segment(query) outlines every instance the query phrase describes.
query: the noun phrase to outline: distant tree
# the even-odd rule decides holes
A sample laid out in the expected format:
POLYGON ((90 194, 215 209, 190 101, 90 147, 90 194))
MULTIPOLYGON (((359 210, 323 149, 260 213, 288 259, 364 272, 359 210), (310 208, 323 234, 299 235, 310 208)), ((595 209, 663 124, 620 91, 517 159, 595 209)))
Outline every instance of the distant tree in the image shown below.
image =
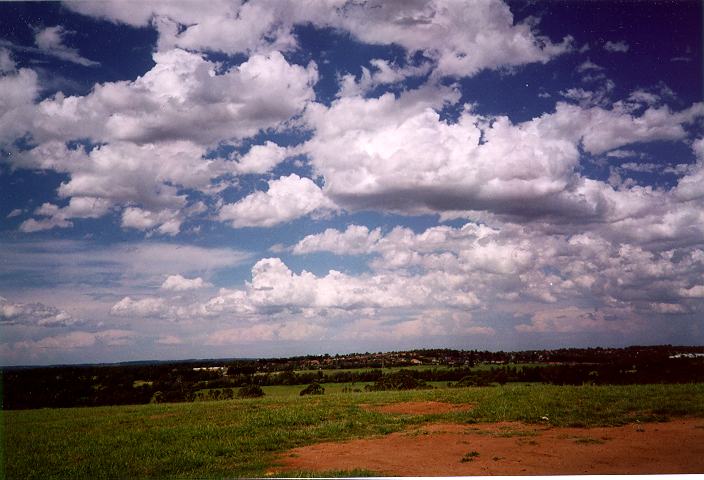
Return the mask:
POLYGON ((314 382, 310 384, 300 392, 299 396, 310 395, 320 395, 324 394, 325 390, 319 383, 315 382, 314 382))
POLYGON ((395 390, 426 389, 433 388, 429 385, 424 382, 424 381, 414 377, 412 373, 404 370, 402 370, 385 375, 380 378, 372 385, 365 386, 365 390, 370 391, 395 390))
POLYGON ((250 385, 246 385, 240 388, 237 395, 240 398, 255 398, 264 396, 264 392, 259 385, 251 384, 250 385))

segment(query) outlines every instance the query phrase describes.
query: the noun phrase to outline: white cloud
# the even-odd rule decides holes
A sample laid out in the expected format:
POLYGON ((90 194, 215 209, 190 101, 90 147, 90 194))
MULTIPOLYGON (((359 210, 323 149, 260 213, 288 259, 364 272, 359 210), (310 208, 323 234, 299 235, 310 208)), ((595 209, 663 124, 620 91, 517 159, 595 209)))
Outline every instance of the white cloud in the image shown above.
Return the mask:
POLYGON ((497 0, 486 0, 479 2, 461 2, 441 0, 430 0, 414 2, 382 2, 348 3, 338 0, 324 2, 274 1, 260 0, 242 4, 214 2, 206 8, 188 2, 175 4, 158 2, 141 4, 138 8, 123 9, 118 2, 88 2, 68 5, 81 13, 139 26, 154 25, 159 32, 159 48, 163 50, 176 47, 192 50, 216 50, 228 53, 251 52, 293 48, 297 43, 292 31, 294 25, 311 23, 316 26, 346 30, 363 42, 377 44, 396 44, 405 48, 409 56, 420 51, 435 62, 437 75, 471 76, 484 69, 518 66, 536 62, 545 63, 556 56, 571 50, 572 39, 568 37, 558 44, 537 33, 530 22, 516 23, 507 5, 497 0))
POLYGON ((569 218, 610 214, 604 207, 617 209, 626 195, 635 198, 646 194, 610 193, 608 185, 580 177, 577 168, 580 162, 579 147, 592 154, 601 154, 633 143, 660 140, 683 140, 688 136, 685 127, 704 115, 704 104, 696 104, 677 113, 666 107, 649 107, 638 116, 618 107, 580 106, 558 102, 555 111, 516 125, 505 117, 485 117, 474 114, 467 106, 456 123, 442 121, 437 111, 450 92, 423 90, 405 92, 397 98, 389 93, 378 98, 345 97, 333 102, 329 108, 315 103, 306 111, 306 120, 314 130, 314 135, 301 149, 309 154, 315 173, 325 178, 323 192, 337 204, 346 209, 378 209, 410 214, 467 210, 530 218, 548 214, 569 218))
POLYGON ((194 290, 212 286, 200 277, 192 278, 187 278, 177 274, 175 275, 169 275, 161 285, 161 289, 175 291, 179 292, 180 291, 194 290))
POLYGON ((178 47, 191 50, 212 50, 230 53, 240 53, 292 47, 296 43, 290 31, 294 13, 307 5, 303 4, 297 9, 293 9, 296 3, 290 5, 286 2, 247 2, 216 0, 205 5, 194 2, 140 2, 127 8, 119 2, 106 1, 69 3, 68 7, 80 13, 140 27, 153 26, 159 31, 159 49, 178 47))
POLYGON ((94 290, 115 294, 115 289, 136 286, 156 288, 163 283, 164 278, 176 271, 189 277, 204 276, 208 273, 241 265, 250 258, 250 253, 230 248, 209 248, 179 243, 170 243, 155 241, 147 241, 101 245, 86 241, 74 241, 58 240, 35 242, 25 240, 21 242, 5 242, 0 250, 0 261, 7 275, 14 276, 28 275, 51 279, 59 284, 72 287, 91 285, 94 290), (95 284, 96 277, 102 280, 95 284), (106 287, 101 285, 107 281, 106 287))
POLYGON ((40 303, 25 304, 19 303, 13 303, 3 297, 0 297, 0 325, 20 324, 27 325, 35 325, 45 327, 66 327, 82 323, 81 321, 73 317, 65 311, 40 303))
POLYGON ((337 95, 339 97, 363 95, 379 85, 399 83, 410 77, 427 75, 433 66, 429 63, 424 63, 418 66, 410 66, 400 67, 382 59, 371 59, 370 63, 372 70, 366 67, 362 67, 362 73, 359 79, 355 78, 352 74, 343 75, 340 79, 340 89, 337 95))
POLYGON ((601 85, 594 90, 586 90, 582 88, 571 88, 560 92, 560 95, 579 104, 584 109, 595 106, 606 107, 611 104, 610 96, 616 86, 612 80, 604 79, 601 85))
POLYGON ((124 142, 118 142, 94 148, 88 153, 82 148, 69 149, 63 142, 52 141, 16 155, 13 161, 24 168, 49 169, 70 174, 70 179, 59 186, 58 193, 60 197, 70 197, 70 206, 59 210, 37 225, 36 221, 28 221, 26 228, 61 226, 68 227, 70 218, 95 218, 107 213, 110 207, 128 205, 122 213, 122 227, 143 230, 157 229, 160 234, 177 234, 182 221, 191 214, 201 213, 205 207, 202 203, 187 204, 186 196, 178 193, 178 186, 209 192, 211 188, 211 180, 234 170, 230 162, 220 159, 204 159, 205 149, 190 142, 179 141, 140 145, 124 142), (88 213, 85 207, 92 204, 92 210, 88 213))
POLYGON ((620 318, 609 319, 603 310, 587 310, 576 307, 569 307, 561 309, 549 310, 536 312, 532 317, 530 324, 520 324, 515 327, 518 332, 559 333, 584 332, 609 332, 630 333, 639 327, 638 323, 623 317, 626 312, 618 312, 620 318))
POLYGON ((695 298, 704 298, 704 285, 696 285, 689 288, 680 288, 679 293, 682 297, 695 298))
POLYGON ((174 335, 165 335, 159 337, 155 342, 156 344, 163 345, 181 345, 185 342, 179 337, 174 335))
POLYGON ((147 211, 137 207, 128 207, 123 211, 121 225, 124 228, 132 228, 144 231, 155 231, 160 234, 173 236, 179 233, 183 219, 179 210, 164 209, 155 212, 151 211, 147 211))
POLYGON ((66 61, 89 67, 99 66, 100 63, 81 56, 78 50, 69 47, 64 44, 65 37, 75 33, 67 30, 58 25, 52 27, 48 27, 35 31, 35 42, 39 50, 43 53, 60 59, 66 61))
POLYGON ((541 132, 529 126, 515 126, 506 118, 486 119, 465 111, 456 123, 445 123, 430 106, 425 92, 406 92, 398 99, 388 94, 377 99, 345 98, 335 101, 329 109, 319 107, 309 113, 308 120, 316 129, 316 134, 303 148, 310 153, 315 171, 325 178, 324 192, 342 206, 353 208, 381 208, 412 213, 463 208, 487 208, 493 205, 512 204, 519 198, 540 198, 564 190, 578 161, 578 153, 575 144, 560 138, 544 138, 541 132))
POLYGON ((638 158, 643 156, 643 154, 632 150, 621 149, 617 149, 607 152, 605 156, 610 157, 621 159, 626 158, 638 158))
POLYGON ((692 123, 697 118, 704 116, 704 104, 698 102, 687 109, 673 113, 668 107, 648 108, 639 117, 615 108, 610 110, 599 107, 585 108, 558 102, 555 113, 546 114, 531 121, 532 124, 546 135, 559 137, 573 141, 581 141, 586 151, 593 154, 600 154, 619 147, 642 141, 671 140, 680 140, 687 137, 683 125, 692 123))
POLYGON ((245 155, 241 156, 238 160, 234 170, 241 174, 262 174, 272 170, 275 166, 283 161, 287 156, 288 150, 268 140, 264 145, 253 145, 245 155))
POLYGON ((21 126, 24 122, 27 115, 27 109, 38 95, 39 91, 38 77, 35 71, 26 68, 22 68, 16 71, 13 70, 7 71, 5 75, 0 76, 0 125, 5 131, 0 134, 0 139, 13 138, 22 135, 21 126))
POLYGON ((111 307, 110 312, 111 315, 123 317, 130 317, 134 316, 141 317, 165 317, 168 312, 168 305, 164 299, 158 298, 146 298, 134 300, 128 295, 111 307))
POLYGON ((603 71, 604 69, 603 67, 589 60, 586 60, 577 67, 577 71, 578 73, 582 73, 590 71, 603 71))
POLYGON ((305 67, 289 64, 279 52, 252 56, 244 63, 225 71, 217 64, 206 60, 200 55, 179 50, 154 53, 156 66, 137 80, 99 84, 86 96, 65 97, 61 92, 32 107, 36 92, 36 74, 27 68, 0 78, 0 112, 0 135, 10 141, 28 132, 37 146, 25 152, 9 147, 11 155, 3 159, 13 167, 50 170, 68 174, 69 178, 58 189, 59 197, 71 199, 69 207, 51 212, 48 218, 27 220, 22 227, 23 232, 70 227, 72 218, 98 218, 114 206, 126 207, 122 215, 122 227, 169 235, 178 234, 182 223, 188 216, 204 212, 204 203, 188 203, 188 193, 179 190, 194 189, 210 195, 229 185, 223 178, 240 173, 264 173, 283 160, 287 150, 271 142, 255 146, 238 161, 206 158, 209 145, 226 141, 235 141, 256 134, 260 129, 277 127, 301 111, 314 94, 311 86, 318 80, 314 63, 305 67), (80 146, 67 147, 66 141, 85 138, 100 144, 91 149, 80 146), (82 212, 76 204, 91 201, 94 205, 93 214, 82 212))
POLYGON ((321 251, 328 251, 340 255, 356 255, 370 253, 381 236, 381 232, 378 228, 371 231, 365 226, 355 225, 349 225, 344 232, 333 229, 327 229, 321 234, 308 235, 297 243, 293 248, 293 254, 303 254, 321 251))
POLYGON ((23 222, 19 227, 20 231, 27 233, 51 229, 56 227, 61 228, 67 228, 73 225, 68 219, 73 218, 98 218, 106 214, 109 210, 110 206, 110 202, 102 198, 90 197, 72 197, 67 206, 62 207, 49 203, 44 203, 42 206, 35 210, 34 215, 45 217, 38 220, 31 218, 23 222))
POLYGON ((134 331, 115 329, 94 332, 80 331, 74 331, 69 333, 47 337, 37 340, 27 340, 14 343, 11 347, 14 350, 28 350, 37 353, 43 350, 68 350, 91 347, 100 344, 107 346, 123 346, 132 344, 137 335, 134 331))
POLYGON ((605 41, 603 48, 607 51, 613 53, 627 53, 630 47, 629 44, 624 41, 605 41))
POLYGON ((620 165, 620 169, 636 172, 646 173, 650 173, 655 172, 662 168, 662 166, 654 163, 645 163, 627 162, 620 165))
POLYGON ((4 74, 16 71, 16 65, 11 53, 7 48, 0 47, 0 74, 4 74))
POLYGON ((332 210, 334 206, 323 194, 320 188, 310 179, 293 174, 292 173, 291 175, 267 182, 269 186, 267 192, 259 191, 251 194, 235 203, 222 205, 217 217, 222 221, 230 222, 234 228, 247 227, 268 227, 293 220, 315 212, 332 210))
POLYGON ((154 53, 155 66, 136 80, 111 82, 96 85, 87 96, 66 96, 60 93, 39 103, 24 122, 17 127, 25 127, 36 143, 88 138, 95 142, 127 141, 140 144, 169 141, 191 141, 203 146, 227 140, 247 138, 262 129, 275 127, 301 111, 314 96, 312 86, 318 79, 316 66, 312 63, 305 67, 289 64, 281 54, 275 51, 265 55, 254 55, 242 64, 224 71, 220 65, 205 59, 202 55, 178 49, 154 53))
POLYGON ((689 312, 683 305, 674 303, 669 303, 655 302, 649 304, 649 308, 657 313, 670 315, 675 314, 684 314, 689 312))
POLYGON ((566 38, 559 44, 552 43, 548 38, 536 34, 529 23, 514 23, 514 18, 507 5, 500 1, 462 2, 437 0, 416 2, 372 2, 364 4, 349 4, 340 18, 336 19, 338 24, 364 42, 380 44, 397 44, 402 46, 411 54, 420 51, 437 62, 436 73, 442 75, 471 76, 484 69, 493 69, 538 62, 545 63, 554 57, 571 50, 572 38, 566 38))
POLYGON ((680 179, 674 191, 674 196, 678 199, 684 201, 690 201, 704 199, 704 139, 700 138, 692 143, 692 149, 697 158, 697 163, 688 170, 687 174, 680 179))

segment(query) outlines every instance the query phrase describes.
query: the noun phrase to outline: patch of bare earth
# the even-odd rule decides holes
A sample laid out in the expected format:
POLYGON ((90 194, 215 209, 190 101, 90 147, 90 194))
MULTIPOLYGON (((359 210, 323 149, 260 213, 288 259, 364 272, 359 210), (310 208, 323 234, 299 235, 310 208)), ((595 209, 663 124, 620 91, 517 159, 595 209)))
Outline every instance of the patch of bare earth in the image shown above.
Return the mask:
POLYGON ((436 414, 470 410, 474 405, 462 404, 454 404, 432 401, 406 402, 383 405, 362 405, 363 409, 383 413, 421 415, 436 414))
POLYGON ((555 428, 512 423, 479 424, 475 425, 433 424, 381 437, 336 443, 323 443, 295 449, 282 455, 280 471, 294 470, 315 471, 366 469, 390 476, 425 476, 595 474, 704 473, 704 419, 680 419, 671 422, 595 428, 555 428))

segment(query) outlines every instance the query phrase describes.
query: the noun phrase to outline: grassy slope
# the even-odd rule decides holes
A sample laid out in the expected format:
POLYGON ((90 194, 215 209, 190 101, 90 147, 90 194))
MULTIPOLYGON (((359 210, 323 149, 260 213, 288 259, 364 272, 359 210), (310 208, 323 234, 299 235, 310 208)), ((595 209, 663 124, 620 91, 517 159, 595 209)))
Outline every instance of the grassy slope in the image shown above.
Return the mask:
POLYGON ((6 478, 105 478, 262 476, 274 461, 276 453, 293 447, 316 442, 387 433, 430 420, 473 422, 512 420, 538 422, 545 415, 551 424, 581 426, 622 424, 634 421, 662 420, 668 416, 691 415, 704 417, 704 384, 609 387, 565 387, 538 385, 400 392, 382 392, 299 397, 301 387, 288 387, 290 395, 269 396, 261 399, 198 403, 3 412, 6 478), (476 404, 472 411, 430 416, 387 415, 364 410, 358 405, 409 401, 430 400, 476 404))

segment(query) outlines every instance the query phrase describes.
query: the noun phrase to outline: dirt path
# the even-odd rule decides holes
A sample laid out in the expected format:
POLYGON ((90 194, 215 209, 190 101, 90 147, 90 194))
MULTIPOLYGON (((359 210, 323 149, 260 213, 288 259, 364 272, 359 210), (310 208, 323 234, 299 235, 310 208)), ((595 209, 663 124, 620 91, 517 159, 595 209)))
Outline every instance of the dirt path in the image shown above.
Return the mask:
POLYGON ((516 423, 503 423, 468 425, 446 424, 432 424, 382 437, 337 443, 324 443, 295 449, 281 456, 282 467, 276 471, 297 470, 312 471, 366 469, 390 476, 422 476, 596 474, 704 473, 704 419, 680 419, 666 423, 634 424, 625 426, 584 429, 580 428, 554 428, 516 423))

